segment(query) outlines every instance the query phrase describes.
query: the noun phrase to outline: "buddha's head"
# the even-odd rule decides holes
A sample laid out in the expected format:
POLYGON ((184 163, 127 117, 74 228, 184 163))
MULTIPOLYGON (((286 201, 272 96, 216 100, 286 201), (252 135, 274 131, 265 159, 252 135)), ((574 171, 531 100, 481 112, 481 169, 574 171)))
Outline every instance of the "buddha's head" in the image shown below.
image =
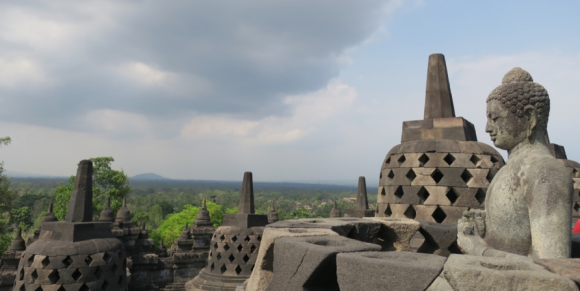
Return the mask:
POLYGON ((487 121, 486 130, 490 135, 496 147, 509 151, 517 145, 526 140, 539 136, 544 137, 547 131, 547 124, 549 115, 550 103, 549 97, 545 88, 539 84, 533 82, 531 75, 523 69, 516 67, 509 71, 504 77, 501 85, 496 88, 492 91, 487 99, 487 121))

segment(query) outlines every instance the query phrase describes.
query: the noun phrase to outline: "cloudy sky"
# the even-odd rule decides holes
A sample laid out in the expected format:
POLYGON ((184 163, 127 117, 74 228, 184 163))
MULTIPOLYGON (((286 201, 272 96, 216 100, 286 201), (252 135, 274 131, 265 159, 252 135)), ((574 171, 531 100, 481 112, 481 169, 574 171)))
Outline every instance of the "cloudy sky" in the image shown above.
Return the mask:
POLYGON ((373 184, 377 182, 382 160, 391 147, 400 142, 402 121, 422 119, 428 55, 442 52, 446 57, 457 115, 464 117, 476 125, 479 141, 491 143, 485 132, 485 99, 509 69, 517 65, 529 71, 536 81, 546 87, 553 101, 549 127, 551 141, 565 146, 570 159, 580 161, 580 137, 577 133, 580 75, 580 1, 404 1, 400 0, 330 1, 247 0, 243 1, 58 1, 0 1, 0 135, 13 137, 12 145, 0 149, 0 157, 8 171, 58 176, 74 175, 79 160, 99 156, 114 156, 114 167, 132 175, 151 172, 175 179, 241 180, 244 171, 253 171, 256 181, 356 181, 362 174, 373 184))

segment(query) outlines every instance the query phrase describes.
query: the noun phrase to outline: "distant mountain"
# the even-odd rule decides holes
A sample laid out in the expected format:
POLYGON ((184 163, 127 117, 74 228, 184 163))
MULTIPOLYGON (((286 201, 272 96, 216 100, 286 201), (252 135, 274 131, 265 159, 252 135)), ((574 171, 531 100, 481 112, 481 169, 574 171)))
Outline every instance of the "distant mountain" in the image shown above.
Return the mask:
POLYGON ((144 174, 139 174, 134 176, 129 179, 133 180, 172 180, 169 178, 167 178, 154 173, 142 173, 144 174))

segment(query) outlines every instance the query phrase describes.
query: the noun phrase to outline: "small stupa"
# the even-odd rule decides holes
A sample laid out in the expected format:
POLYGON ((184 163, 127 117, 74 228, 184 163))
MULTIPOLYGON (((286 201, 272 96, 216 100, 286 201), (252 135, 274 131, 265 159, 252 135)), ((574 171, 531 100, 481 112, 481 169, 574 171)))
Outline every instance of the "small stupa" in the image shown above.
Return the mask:
POLYGON ((341 212, 338 208, 337 206, 337 202, 335 199, 333 202, 333 207, 330 212, 330 217, 341 217, 341 212))
POLYGON ((226 214, 222 224, 215 232, 211 241, 207 267, 200 271, 199 275, 185 285, 186 290, 228 290, 235 291, 236 287, 249 278, 253 269, 259 249, 263 231, 268 222, 268 216, 255 214, 252 172, 245 172, 243 180, 238 212, 234 214, 226 214))
POLYGON ((92 180, 93 166, 90 160, 82 160, 79 165, 65 221, 56 221, 43 224, 40 234, 39 239, 27 247, 20 261, 13 290, 108 290, 126 290, 127 286, 126 269, 126 255, 122 243, 111 234, 111 222, 92 222, 92 180))
POLYGON ((357 209, 349 209, 345 210, 345 217, 375 217, 375 212, 369 209, 368 201, 366 184, 366 180, 364 176, 360 176, 358 181, 357 202, 357 209))
POLYGON ((46 214, 41 218, 38 228, 34 231, 34 233, 33 237, 29 239, 29 244, 37 240, 38 240, 42 227, 42 225, 46 223, 51 222, 57 221, 57 218, 54 216, 53 211, 53 203, 50 203, 47 210, 46 214))
POLYGON ((502 156, 491 146, 478 142, 473 124, 461 117, 456 117, 450 88, 445 59, 442 54, 433 54, 429 56, 424 114, 424 120, 407 121, 403 122, 401 144, 394 146, 385 157, 381 167, 376 217, 407 218, 441 224, 456 224, 466 209, 483 209, 487 188, 492 178, 504 163, 502 156))
POLYGON ((280 220, 278 214, 275 209, 275 203, 276 202, 272 201, 270 210, 268 214, 268 222, 269 224, 274 223, 280 220))

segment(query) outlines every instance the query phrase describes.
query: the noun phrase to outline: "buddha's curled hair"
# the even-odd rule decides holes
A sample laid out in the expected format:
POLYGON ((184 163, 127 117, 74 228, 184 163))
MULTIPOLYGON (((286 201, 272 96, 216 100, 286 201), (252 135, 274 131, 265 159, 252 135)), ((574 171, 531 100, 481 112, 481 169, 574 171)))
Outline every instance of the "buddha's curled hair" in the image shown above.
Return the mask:
POLYGON ((530 74, 526 71, 518 67, 509 71, 504 77, 501 85, 494 89, 487 98, 487 102, 493 100, 497 100, 518 117, 524 117, 524 112, 523 110, 526 105, 532 105, 537 109, 539 126, 547 126, 550 108, 550 100, 547 90, 541 85, 534 82, 530 74))

